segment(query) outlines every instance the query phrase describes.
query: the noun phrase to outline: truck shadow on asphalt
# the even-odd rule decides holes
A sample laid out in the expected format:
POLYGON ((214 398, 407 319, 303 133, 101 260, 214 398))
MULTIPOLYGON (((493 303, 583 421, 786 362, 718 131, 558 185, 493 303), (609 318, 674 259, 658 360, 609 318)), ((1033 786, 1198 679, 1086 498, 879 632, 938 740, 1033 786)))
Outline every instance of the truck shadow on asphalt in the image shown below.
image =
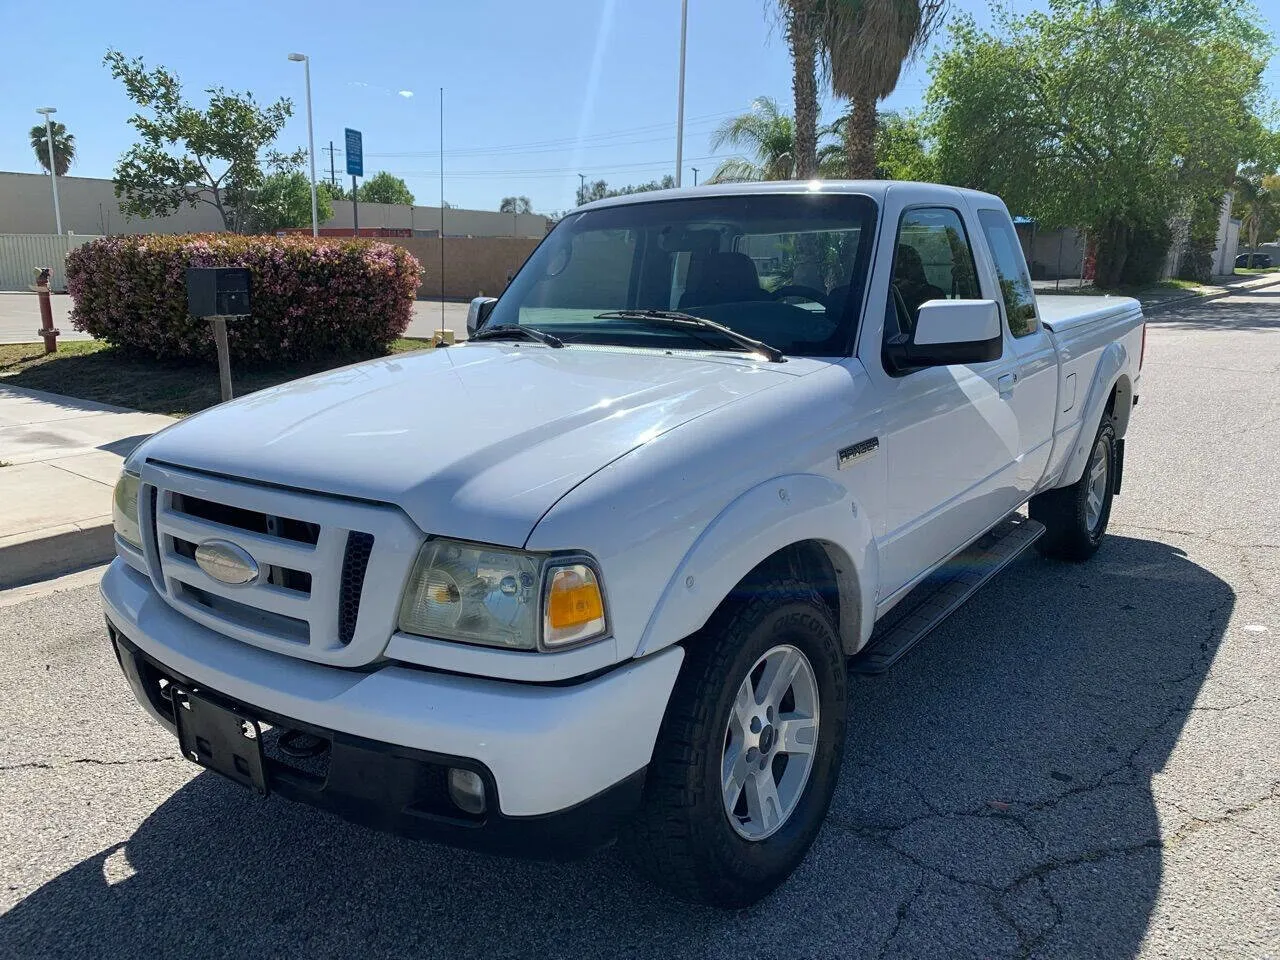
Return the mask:
POLYGON ((844 770, 826 827, 802 868, 780 891, 749 911, 725 912, 678 903, 633 877, 611 849, 579 863, 545 864, 500 859, 382 836, 277 798, 261 801, 213 774, 201 774, 162 803, 123 845, 100 852, 41 887, 0 918, 0 955, 32 957, 244 956, 589 957, 642 956, 1133 956, 1142 941, 1161 881, 1160 810, 1151 792, 1151 777, 1164 766, 1212 661, 1234 603, 1231 587, 1167 544, 1112 535, 1093 562, 1078 567, 1027 557, 1002 574, 886 677, 851 679, 851 718, 844 770))
POLYGON ((1186 305, 1174 305, 1166 312, 1156 313, 1146 319, 1149 324, 1163 328, 1194 330, 1217 330, 1250 331, 1280 330, 1280 289, 1268 288, 1264 290, 1241 290, 1228 297, 1206 302, 1196 301, 1186 305))

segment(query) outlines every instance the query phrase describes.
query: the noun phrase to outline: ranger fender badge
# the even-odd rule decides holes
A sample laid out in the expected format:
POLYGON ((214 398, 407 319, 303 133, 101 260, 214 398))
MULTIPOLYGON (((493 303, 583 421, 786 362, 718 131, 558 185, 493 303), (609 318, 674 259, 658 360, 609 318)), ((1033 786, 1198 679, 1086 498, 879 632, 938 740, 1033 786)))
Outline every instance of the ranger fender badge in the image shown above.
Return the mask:
POLYGON ((838 453, 838 469, 844 469, 860 460, 870 456, 878 450, 879 444, 879 437, 873 437, 840 449, 838 453))

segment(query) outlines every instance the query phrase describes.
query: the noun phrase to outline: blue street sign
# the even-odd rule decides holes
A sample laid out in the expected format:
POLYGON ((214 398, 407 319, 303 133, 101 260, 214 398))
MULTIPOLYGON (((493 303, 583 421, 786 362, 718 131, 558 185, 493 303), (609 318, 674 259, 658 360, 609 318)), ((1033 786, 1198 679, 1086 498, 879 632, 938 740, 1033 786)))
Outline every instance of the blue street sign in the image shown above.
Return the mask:
POLYGON ((346 128, 345 137, 346 172, 350 175, 363 177, 362 135, 360 131, 346 128))

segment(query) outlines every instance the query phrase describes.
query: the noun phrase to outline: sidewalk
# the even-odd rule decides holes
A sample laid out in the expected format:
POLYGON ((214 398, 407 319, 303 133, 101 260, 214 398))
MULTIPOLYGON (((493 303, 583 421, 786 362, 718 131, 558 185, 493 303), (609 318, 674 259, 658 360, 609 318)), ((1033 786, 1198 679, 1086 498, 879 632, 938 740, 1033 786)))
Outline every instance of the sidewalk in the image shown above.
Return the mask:
POLYGON ((0 384, 0 589, 56 575, 111 559, 114 553, 110 498, 124 457, 146 437, 173 422, 171 418, 53 394, 0 384))
POLYGON ((1060 281, 1060 289, 1055 289, 1055 281, 1034 281, 1033 286, 1037 295, 1106 295, 1131 296, 1139 300, 1142 305, 1144 313, 1148 315, 1199 301, 1218 299, 1238 290, 1270 286, 1280 282, 1280 272, 1270 274, 1223 277, 1217 283, 1200 285, 1192 289, 1154 286, 1131 293, 1100 294, 1091 285, 1082 285, 1082 281, 1073 279, 1060 281))

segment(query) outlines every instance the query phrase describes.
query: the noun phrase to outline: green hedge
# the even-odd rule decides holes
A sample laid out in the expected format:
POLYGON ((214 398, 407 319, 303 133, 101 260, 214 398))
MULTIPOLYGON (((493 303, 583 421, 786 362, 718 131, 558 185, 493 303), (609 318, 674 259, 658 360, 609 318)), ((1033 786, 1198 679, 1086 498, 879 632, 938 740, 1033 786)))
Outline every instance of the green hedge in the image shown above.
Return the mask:
POLYGON ((229 346, 234 361, 268 364, 383 352, 393 340, 405 333, 422 271, 417 259, 401 247, 362 239, 320 240, 305 236, 274 237, 221 234, 174 235, 112 236, 82 245, 67 256, 67 287, 75 302, 71 315, 75 328, 115 345, 128 346, 160 359, 211 358, 216 353, 208 320, 196 320, 187 314, 185 277, 188 267, 243 266, 252 271, 252 316, 229 323, 229 346))

